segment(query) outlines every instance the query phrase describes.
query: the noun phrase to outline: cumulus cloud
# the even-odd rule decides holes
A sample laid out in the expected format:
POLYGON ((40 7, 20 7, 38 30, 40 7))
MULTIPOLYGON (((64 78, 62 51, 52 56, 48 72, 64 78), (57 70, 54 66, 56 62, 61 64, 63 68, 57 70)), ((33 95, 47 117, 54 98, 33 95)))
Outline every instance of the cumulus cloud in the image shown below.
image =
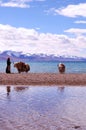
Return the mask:
MULTIPOLYGON (((1 0, 0 2, 0 6, 3 7, 12 7, 25 8, 29 8, 30 7, 29 3, 34 1, 32 0, 8 0, 8 2, 4 2, 4 0, 1 0)), ((46 1, 44 0, 34 0, 40 2, 46 1)))
POLYGON ((86 3, 79 3, 81 4, 73 5, 69 5, 66 7, 61 8, 57 9, 52 10, 57 14, 58 14, 69 17, 75 17, 79 16, 86 17, 86 3))
POLYGON ((40 54, 40 53, 49 55, 53 54, 54 55, 60 55, 75 56, 79 56, 86 57, 86 52, 84 52, 82 51, 86 49, 86 39, 84 35, 73 37, 75 38, 71 38, 66 35, 61 35, 49 33, 40 33, 36 30, 34 29, 20 28, 16 28, 9 25, 4 25, 0 24, 0 50, 1 52, 6 50, 10 50, 24 53, 25 54, 40 54))

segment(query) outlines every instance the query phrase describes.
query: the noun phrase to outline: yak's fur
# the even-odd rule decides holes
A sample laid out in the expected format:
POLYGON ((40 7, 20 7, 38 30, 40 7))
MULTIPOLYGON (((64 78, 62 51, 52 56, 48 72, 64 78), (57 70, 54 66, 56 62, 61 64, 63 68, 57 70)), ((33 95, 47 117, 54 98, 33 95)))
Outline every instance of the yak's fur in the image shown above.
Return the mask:
POLYGON ((18 73, 25 72, 26 72, 30 71, 30 67, 29 64, 25 64, 24 62, 18 62, 14 64, 14 67, 16 67, 18 71, 18 73))

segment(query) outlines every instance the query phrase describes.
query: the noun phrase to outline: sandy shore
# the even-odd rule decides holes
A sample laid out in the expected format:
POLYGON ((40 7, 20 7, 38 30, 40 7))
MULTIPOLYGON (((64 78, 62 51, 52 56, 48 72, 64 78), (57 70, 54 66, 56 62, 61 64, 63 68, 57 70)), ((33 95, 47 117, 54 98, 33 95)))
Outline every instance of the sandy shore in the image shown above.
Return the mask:
POLYGON ((49 73, 29 73, 25 74, 27 73, 22 73, 20 74, 16 73, 12 74, 0 73, 0 85, 86 85, 86 74, 65 74, 49 73))

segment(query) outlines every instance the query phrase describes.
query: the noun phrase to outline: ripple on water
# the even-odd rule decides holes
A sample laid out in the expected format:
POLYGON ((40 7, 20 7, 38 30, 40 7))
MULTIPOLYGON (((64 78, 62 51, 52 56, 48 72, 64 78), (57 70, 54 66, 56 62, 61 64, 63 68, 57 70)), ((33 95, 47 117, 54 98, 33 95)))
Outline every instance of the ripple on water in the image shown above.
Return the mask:
POLYGON ((29 130, 72 130, 76 129, 81 130, 85 130, 86 128, 86 87, 77 87, 79 86, 73 87, 75 86, 71 87, 61 86, 60 87, 56 86, 49 87, 49 86, 24 86, 0 86, 0 129, 3 130, 28 130, 29 127, 29 130))

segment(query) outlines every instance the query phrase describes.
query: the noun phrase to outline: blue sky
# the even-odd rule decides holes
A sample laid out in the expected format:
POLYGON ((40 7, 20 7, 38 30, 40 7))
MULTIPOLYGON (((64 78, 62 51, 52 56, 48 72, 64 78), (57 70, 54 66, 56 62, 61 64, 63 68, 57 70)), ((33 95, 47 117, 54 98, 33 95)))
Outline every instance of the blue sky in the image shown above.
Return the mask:
POLYGON ((39 54, 41 53, 49 55, 53 54, 54 55, 76 56, 82 57, 86 57, 86 4, 85 0, 70 0, 20 0, 0 0, 0 51, 10 50, 15 51, 21 52, 25 54, 39 54))

